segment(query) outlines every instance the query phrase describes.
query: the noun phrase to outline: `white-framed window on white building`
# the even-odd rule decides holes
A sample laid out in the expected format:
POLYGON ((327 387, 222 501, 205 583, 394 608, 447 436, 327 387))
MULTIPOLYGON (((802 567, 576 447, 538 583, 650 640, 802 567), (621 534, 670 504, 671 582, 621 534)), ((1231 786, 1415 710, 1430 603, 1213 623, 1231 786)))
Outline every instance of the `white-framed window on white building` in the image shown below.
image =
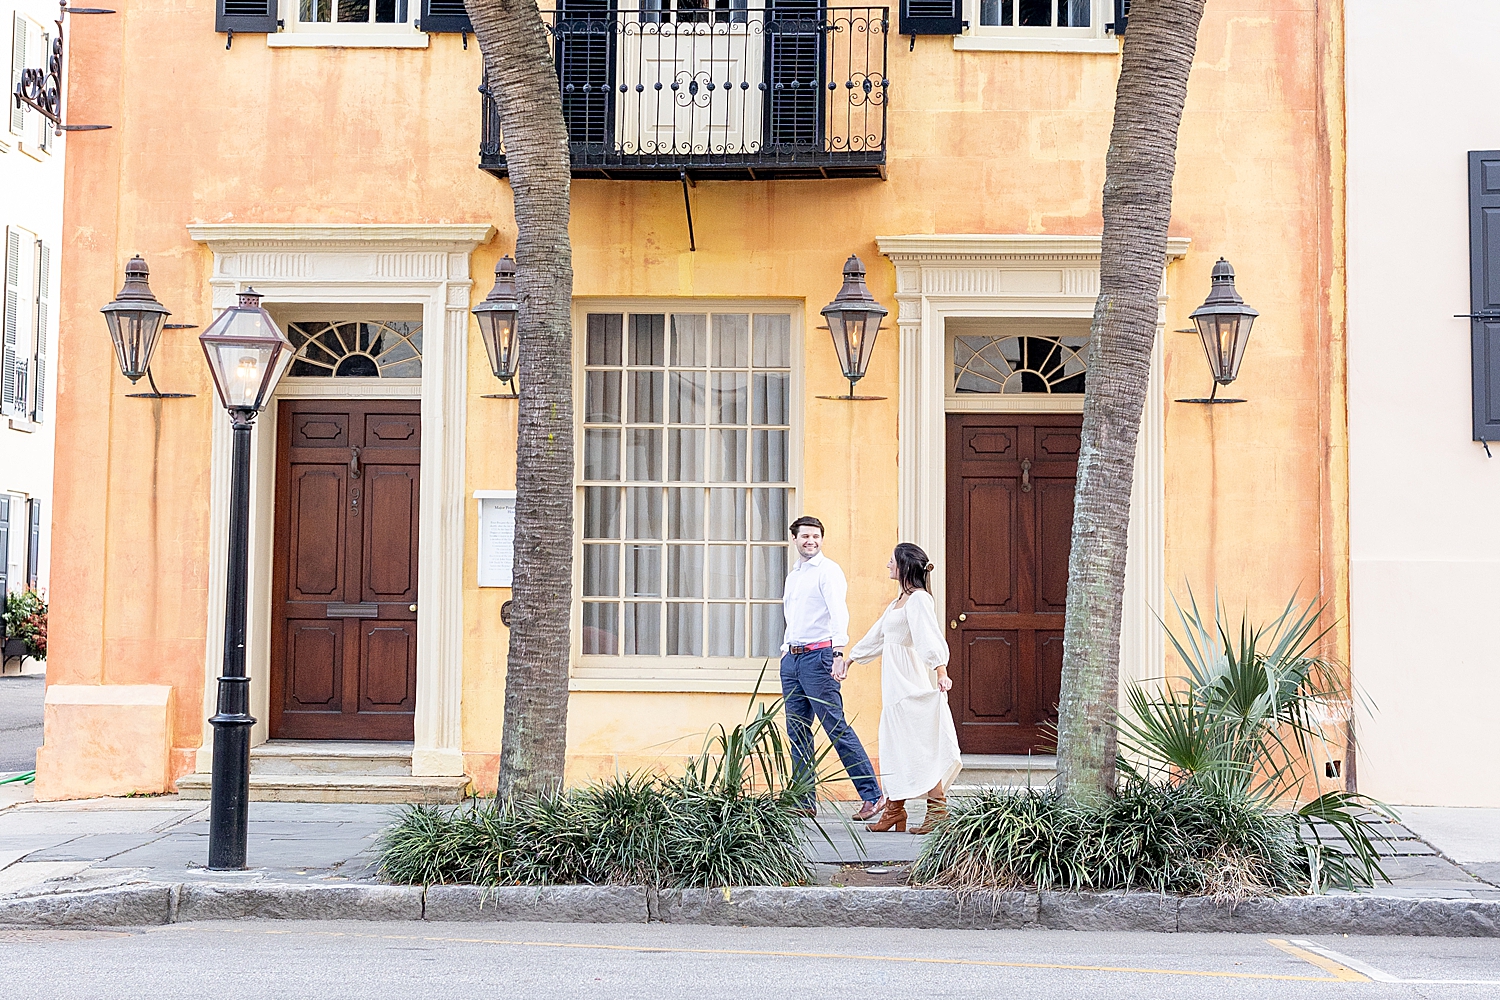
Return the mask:
POLYGON ((53 45, 53 36, 50 30, 16 11, 13 15, 11 35, 11 66, 10 81, 5 100, 8 111, 8 131, 30 155, 40 159, 42 154, 51 152, 54 138, 54 126, 46 117, 14 99, 24 70, 29 68, 46 70, 50 62, 53 45))
POLYGON ((798 422, 794 409, 795 316, 792 308, 739 309, 686 303, 665 308, 585 308, 580 316, 582 365, 578 532, 581 655, 585 664, 675 668, 743 666, 747 660, 778 656, 784 628, 780 599, 791 555, 786 525, 794 518, 798 422))
POLYGON ((1115 52, 1119 48, 1114 36, 1116 0, 964 0, 968 32, 954 40, 956 48, 987 48, 1017 50, 1115 52))
POLYGON ((4 281, 3 314, 0 329, 0 414, 24 422, 22 426, 43 420, 49 405, 49 372, 48 345, 52 324, 52 248, 23 228, 12 226, 5 229, 3 272, 4 281))

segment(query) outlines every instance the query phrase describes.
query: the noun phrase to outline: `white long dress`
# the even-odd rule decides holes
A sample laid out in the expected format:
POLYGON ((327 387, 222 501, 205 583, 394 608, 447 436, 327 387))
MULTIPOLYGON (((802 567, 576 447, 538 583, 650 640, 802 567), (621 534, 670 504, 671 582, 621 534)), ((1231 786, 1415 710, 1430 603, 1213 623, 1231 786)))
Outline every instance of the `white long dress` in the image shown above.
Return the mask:
POLYGON ((879 726, 879 756, 885 793, 892 801, 921 797, 941 783, 945 790, 961 770, 960 753, 947 695, 937 688, 936 667, 947 664, 950 653, 936 617, 934 601, 925 590, 915 590, 900 608, 893 602, 863 638, 847 652, 851 662, 864 663, 881 656, 883 706, 879 726))

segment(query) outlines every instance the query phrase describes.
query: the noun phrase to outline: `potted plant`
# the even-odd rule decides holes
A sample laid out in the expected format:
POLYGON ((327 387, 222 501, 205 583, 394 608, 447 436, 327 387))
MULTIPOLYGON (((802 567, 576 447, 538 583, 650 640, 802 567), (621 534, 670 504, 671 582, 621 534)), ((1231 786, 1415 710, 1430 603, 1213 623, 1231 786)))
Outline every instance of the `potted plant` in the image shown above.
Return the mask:
POLYGON ((47 643, 47 604, 39 591, 27 589, 6 595, 4 605, 3 647, 0 647, 0 656, 5 660, 28 657, 40 660, 45 660, 47 643))

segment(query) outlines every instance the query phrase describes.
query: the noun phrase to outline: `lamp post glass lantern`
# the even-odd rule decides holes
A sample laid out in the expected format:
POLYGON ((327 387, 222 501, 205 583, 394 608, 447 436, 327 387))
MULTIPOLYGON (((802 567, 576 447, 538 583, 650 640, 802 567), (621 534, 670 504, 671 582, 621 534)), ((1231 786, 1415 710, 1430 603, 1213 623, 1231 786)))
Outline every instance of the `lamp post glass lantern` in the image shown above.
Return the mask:
POLYGON ((208 866, 212 870, 237 870, 246 868, 248 822, 250 734, 256 720, 249 714, 250 684, 245 661, 251 432, 256 415, 265 406, 294 354, 293 347, 260 304, 261 296, 249 288, 239 296, 237 305, 221 313, 199 338, 222 404, 228 412, 233 430, 230 527, 223 662, 218 685, 216 714, 208 720, 214 728, 208 866))
POLYGON ((507 255, 497 261, 494 285, 485 299, 472 310, 480 328, 481 337, 494 376, 509 386, 507 393, 487 394, 483 398, 518 398, 515 382, 518 368, 519 345, 516 326, 519 309, 515 283, 516 268, 514 259, 507 255))
POLYGON ((1237 403, 1245 400, 1220 398, 1216 394, 1219 386, 1231 384, 1237 377, 1253 324, 1259 312, 1246 304, 1235 289, 1233 268, 1223 257, 1213 266, 1211 290, 1205 302, 1190 315, 1203 346, 1214 382, 1213 389, 1209 398, 1177 400, 1181 402, 1206 403, 1237 403))
POLYGON ((854 386, 866 373, 881 324, 888 311, 873 298, 865 282, 865 268, 857 256, 851 255, 844 267, 842 287, 832 302, 821 310, 831 335, 843 376, 850 382, 850 392, 844 396, 819 398, 858 399, 883 399, 875 396, 855 396, 854 386))
POLYGON ((290 363, 294 352, 291 344, 260 304, 261 296, 251 288, 239 295, 238 304, 222 312, 199 338, 221 401, 227 410, 257 413, 264 407, 281 376, 290 363))

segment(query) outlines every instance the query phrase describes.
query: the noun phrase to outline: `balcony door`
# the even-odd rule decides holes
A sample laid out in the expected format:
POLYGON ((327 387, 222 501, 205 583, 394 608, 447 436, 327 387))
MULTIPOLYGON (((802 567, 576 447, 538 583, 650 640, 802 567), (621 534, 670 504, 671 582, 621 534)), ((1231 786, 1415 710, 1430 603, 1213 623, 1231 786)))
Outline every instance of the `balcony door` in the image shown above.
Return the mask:
POLYGON ((616 137, 623 153, 736 155, 758 151, 762 143, 764 108, 765 12, 746 10, 746 0, 643 0, 638 10, 622 10, 616 77, 620 85, 616 101, 616 137))

